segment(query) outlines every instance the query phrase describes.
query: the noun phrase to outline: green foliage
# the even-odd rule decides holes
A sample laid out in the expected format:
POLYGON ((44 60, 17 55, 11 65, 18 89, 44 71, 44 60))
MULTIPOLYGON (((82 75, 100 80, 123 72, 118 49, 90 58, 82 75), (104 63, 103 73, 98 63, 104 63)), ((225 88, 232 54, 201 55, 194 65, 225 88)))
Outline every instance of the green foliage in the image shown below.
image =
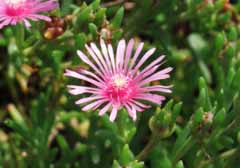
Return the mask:
MULTIPOLYGON (((21 24, 6 27, 0 30, 0 130, 0 167, 18 168, 33 167, 39 168, 52 167, 83 167, 118 168, 122 167, 137 168, 149 167, 156 168, 225 168, 238 168, 240 164, 239 158, 240 150, 240 57, 239 20, 240 1, 214 0, 190 0, 182 1, 178 0, 104 1, 96 0, 90 1, 60 0, 61 5, 59 9, 49 14, 64 22, 63 32, 58 35, 48 33, 48 27, 42 22, 34 22, 31 28, 25 28, 21 24), (134 38, 136 42, 145 41, 145 50, 156 46, 157 53, 166 55, 167 62, 161 67, 168 66, 175 68, 170 79, 166 82, 173 84, 173 93, 166 95, 167 99, 161 106, 154 105, 143 113, 138 113, 137 121, 133 122, 124 109, 118 112, 118 117, 115 123, 110 122, 107 114, 101 117, 96 114, 98 110, 89 112, 81 112, 80 107, 72 103, 77 99, 67 93, 66 85, 71 82, 80 82, 67 80, 63 75, 65 68, 89 68, 78 57, 76 53, 78 49, 83 51, 86 43, 94 42, 98 43, 101 37, 115 46, 118 40, 123 37, 127 39, 134 38)), ((148 64, 160 55, 154 55, 145 63, 148 64)))

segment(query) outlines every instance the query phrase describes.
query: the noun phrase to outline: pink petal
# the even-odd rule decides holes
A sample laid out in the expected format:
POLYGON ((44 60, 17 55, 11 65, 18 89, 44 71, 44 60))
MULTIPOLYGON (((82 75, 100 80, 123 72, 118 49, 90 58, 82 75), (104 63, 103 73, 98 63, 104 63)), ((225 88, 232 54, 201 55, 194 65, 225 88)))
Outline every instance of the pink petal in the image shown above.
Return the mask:
POLYGON ((137 101, 133 100, 130 101, 137 105, 141 107, 147 109, 145 108, 150 108, 151 106, 150 105, 146 105, 137 101))
POLYGON ((150 69, 143 73, 140 72, 139 75, 138 73, 134 79, 134 81, 138 82, 138 81, 142 80, 151 75, 159 68, 159 65, 156 65, 156 66, 150 69))
POLYGON ((172 91, 170 89, 162 87, 161 85, 158 85, 154 86, 150 86, 139 89, 145 92, 150 92, 154 91, 155 92, 159 92, 172 93, 172 91))
POLYGON ((113 106, 112 111, 110 115, 110 121, 113 122, 116 118, 118 110, 118 107, 117 106, 113 106))
POLYGON ((82 93, 87 93, 100 94, 100 90, 96 88, 87 87, 81 86, 70 85, 66 86, 69 88, 69 93, 75 95, 84 94, 82 93))
POLYGON ((0 22, 1 21, 8 19, 8 17, 4 15, 2 16, 1 14, 0 18, 0 22))
POLYGON ((129 62, 132 52, 134 44, 134 40, 132 38, 128 43, 126 51, 126 55, 124 65, 124 72, 127 72, 128 68, 127 70, 129 63, 129 62))
POLYGON ((92 49, 95 53, 97 57, 98 57, 102 64, 105 69, 105 70, 108 74, 110 70, 109 70, 105 61, 103 58, 101 53, 94 43, 91 43, 91 47, 92 49))
POLYGON ((9 24, 10 24, 12 19, 11 18, 7 18, 2 22, 0 24, 0 29, 5 26, 9 24))
POLYGON ((137 117, 136 113, 136 109, 134 107, 130 108, 130 106, 126 104, 125 105, 125 106, 127 110, 130 117, 131 117, 135 122, 137 117))
POLYGON ((97 64, 100 69, 103 73, 105 76, 107 73, 100 62, 97 57, 89 46, 86 44, 85 47, 88 51, 88 52, 93 59, 97 64))
POLYGON ((112 65, 113 69, 113 73, 117 72, 116 71, 115 61, 113 49, 111 44, 108 44, 108 50, 110 58, 112 65))
POLYGON ((101 39, 100 42, 101 47, 102 51, 103 54, 107 63, 108 68, 111 73, 113 72, 112 69, 110 59, 109 57, 107 48, 105 43, 103 39, 101 39))
POLYGON ((170 73, 168 72, 172 71, 173 68, 169 67, 167 68, 166 68, 154 74, 148 78, 144 80, 139 83, 139 86, 141 86, 147 83, 149 83, 153 81, 165 79, 170 77, 170 75, 166 73, 170 73))
POLYGON ((87 111, 95 107, 96 106, 98 106, 102 104, 108 100, 102 99, 97 101, 96 101, 87 105, 82 108, 83 111, 87 111))
POLYGON ((51 20, 51 18, 47 16, 36 14, 30 14, 32 15, 28 15, 27 18, 29 18, 33 20, 39 19, 50 22, 51 20))
POLYGON ((136 62, 136 61, 140 54, 143 48, 144 44, 145 43, 140 43, 138 46, 138 47, 135 53, 130 65, 128 71, 132 71, 131 70, 133 66, 136 62))
POLYGON ((88 97, 80 99, 79 100, 74 103, 76 104, 81 104, 93 101, 94 100, 101 99, 104 97, 100 96, 91 96, 93 97, 88 97))
POLYGON ((84 54, 79 50, 78 49, 77 53, 81 60, 87 64, 97 72, 95 73, 97 73, 102 76, 103 75, 102 72, 100 72, 98 68, 89 60, 85 54, 84 54))
POLYGON ((16 25, 17 24, 17 20, 16 19, 12 19, 11 24, 12 25, 16 25))
POLYGON ((143 62, 144 64, 146 60, 154 53, 156 49, 154 48, 151 49, 144 54, 144 55, 135 67, 133 71, 133 74, 135 74, 143 64, 143 62))
POLYGON ((83 69, 80 69, 80 72, 78 73, 80 73, 91 76, 92 77, 99 81, 99 82, 104 83, 104 81, 98 77, 98 76, 91 72, 83 69))
POLYGON ((76 72, 70 70, 66 70, 66 73, 63 75, 76 78, 81 79, 90 83, 101 88, 105 86, 104 85, 97 81, 82 75, 76 72))
POLYGON ((157 104, 162 104, 162 101, 166 100, 165 99, 165 97, 163 96, 158 95, 154 94, 149 94, 145 93, 145 94, 138 95, 133 98, 136 99, 137 99, 149 101, 157 104))
POLYGON ((142 112, 143 110, 144 109, 140 107, 133 103, 129 102, 128 104, 137 111, 142 112))
POLYGON ((158 57, 156 60, 151 63, 140 72, 140 74, 144 73, 159 63, 165 58, 164 54, 163 56, 158 57))
POLYGON ((132 112, 131 110, 132 116, 133 121, 136 121, 137 117, 136 110, 134 106, 132 106, 132 112))
POLYGON ((31 24, 28 20, 24 19, 23 20, 26 27, 31 27, 31 24))
POLYGON ((98 114, 101 116, 105 114, 107 112, 111 105, 111 103, 109 103, 103 107, 99 112, 98 114))
POLYGON ((125 53, 126 44, 125 40, 120 40, 120 41, 117 48, 116 59, 116 65, 118 73, 120 69, 121 70, 123 66, 123 62, 125 61, 123 61, 125 53))
POLYGON ((34 7, 33 10, 33 11, 37 13, 38 12, 43 12, 47 11, 52 10, 58 7, 58 4, 56 0, 49 0, 45 2, 42 2, 38 0, 37 2, 36 0, 36 5, 32 6, 34 7))

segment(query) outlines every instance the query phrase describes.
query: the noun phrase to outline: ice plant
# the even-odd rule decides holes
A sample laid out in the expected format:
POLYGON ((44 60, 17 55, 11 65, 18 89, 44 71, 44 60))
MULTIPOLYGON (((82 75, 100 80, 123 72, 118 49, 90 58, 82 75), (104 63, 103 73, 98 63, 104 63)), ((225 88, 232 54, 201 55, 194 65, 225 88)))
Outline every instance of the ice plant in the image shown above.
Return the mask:
POLYGON ((44 15, 38 14, 41 12, 45 12, 53 9, 57 7, 58 5, 57 1, 55 0, 46 0, 48 1, 40 0, 0 0, 0 29, 5 26, 8 25, 15 25, 19 22, 23 22, 24 23, 26 27, 30 27, 31 25, 29 21, 28 22, 29 19, 35 21, 40 20, 51 21, 50 17, 44 15))
POLYGON ((143 103, 141 100, 155 103, 160 105, 165 98, 164 96, 158 94, 156 93, 162 92, 171 93, 170 86, 166 86, 160 85, 150 86, 151 82, 168 78, 170 77, 169 72, 173 69, 170 67, 157 71, 162 63, 164 56, 161 56, 149 63, 140 72, 140 69, 150 56, 155 52, 155 48, 153 48, 148 51, 140 58, 140 54, 144 44, 140 43, 132 57, 132 54, 135 40, 131 39, 126 46, 125 40, 121 40, 118 45, 115 56, 112 44, 107 44, 107 46, 103 40, 100 41, 101 52, 93 42, 90 46, 86 44, 85 46, 92 59, 89 59, 84 53, 79 50, 77 52, 82 61, 89 65, 93 71, 90 71, 82 69, 76 71, 66 70, 65 76, 77 78, 89 83, 90 84, 86 86, 68 85, 69 92, 74 95, 85 94, 83 93, 91 94, 91 96, 82 98, 75 102, 78 104, 87 104, 83 107, 82 111, 94 110, 98 108, 100 109, 99 114, 100 116, 104 114, 109 110, 111 110, 110 117, 110 122, 115 120, 119 109, 124 108, 128 111, 130 117, 135 121, 137 117, 137 112, 141 112, 150 107, 150 106, 143 103))

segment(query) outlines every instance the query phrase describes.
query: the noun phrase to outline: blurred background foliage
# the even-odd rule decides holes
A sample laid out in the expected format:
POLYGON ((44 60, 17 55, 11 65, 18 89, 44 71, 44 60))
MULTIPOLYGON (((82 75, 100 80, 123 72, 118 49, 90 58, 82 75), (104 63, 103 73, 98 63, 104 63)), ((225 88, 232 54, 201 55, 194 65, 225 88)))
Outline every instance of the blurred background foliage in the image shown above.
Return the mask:
POLYGON ((35 22, 30 29, 26 29, 19 25, 15 27, 8 26, 0 31, 0 167, 6 168, 17 167, 21 168, 30 167, 38 168, 55 167, 81 167, 118 168, 122 167, 139 168, 147 167, 158 168, 239 168, 240 162, 240 46, 240 40, 239 36, 240 28, 240 0, 127 0, 103 1, 60 0, 60 8, 50 13, 53 19, 51 23, 35 22), (84 50, 84 43, 97 42, 102 38, 114 44, 122 37, 127 39, 134 38, 136 42, 145 41, 145 50, 155 46, 158 50, 151 60, 155 59, 162 54, 166 55, 167 61, 164 66, 169 65, 175 68, 171 78, 168 82, 174 85, 172 94, 161 108, 156 106, 138 115, 139 120, 135 123, 130 120, 125 111, 121 111, 117 123, 110 123, 107 115, 101 117, 97 116, 97 112, 81 112, 80 108, 74 104, 76 97, 72 97, 67 93, 66 86, 72 79, 67 79, 62 76, 65 68, 89 68, 79 60, 76 54, 77 49, 84 50))

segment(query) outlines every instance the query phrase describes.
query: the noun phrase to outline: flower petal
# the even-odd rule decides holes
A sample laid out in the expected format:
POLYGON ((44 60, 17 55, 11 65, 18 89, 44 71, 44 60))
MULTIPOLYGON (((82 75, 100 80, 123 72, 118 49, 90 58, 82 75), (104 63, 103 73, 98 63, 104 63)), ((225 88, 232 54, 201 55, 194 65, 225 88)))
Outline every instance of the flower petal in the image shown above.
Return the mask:
POLYGON ((136 121, 137 117, 136 112, 136 110, 132 105, 131 108, 129 104, 128 104, 123 105, 125 106, 127 110, 129 115, 133 120, 134 121, 136 121))
POLYGON ((99 112, 99 114, 98 112, 99 116, 101 116, 105 114, 111 106, 111 103, 109 103, 103 107, 99 112))
POLYGON ((89 60, 85 54, 84 54, 79 50, 77 50, 77 53, 81 60, 87 64, 101 76, 103 76, 103 73, 99 71, 99 69, 89 60))
POLYGON ((82 75, 78 73, 67 69, 65 74, 63 75, 76 78, 81 79, 90 83, 101 88, 105 86, 101 83, 88 77, 82 75))
POLYGON ((108 70, 107 64, 103 58, 101 53, 97 47, 94 43, 92 43, 90 44, 92 49, 102 64, 106 72, 109 73, 109 68, 108 70))
POLYGON ((157 85, 153 86, 150 86, 139 89, 145 92, 159 92, 172 93, 171 89, 164 87, 161 85, 157 85))
POLYGON ((122 70, 124 59, 126 44, 125 40, 121 40, 118 44, 116 56, 116 64, 117 70, 119 73, 121 69, 122 70))
POLYGON ((111 44, 108 44, 108 50, 109 54, 113 69, 113 73, 117 72, 116 71, 116 68, 114 55, 113 48, 111 44))
POLYGON ((98 100, 83 107, 82 109, 83 111, 87 111, 95 107, 95 106, 99 106, 106 102, 108 100, 104 99, 100 99, 102 100, 98 100))
POLYGON ((75 102, 75 104, 79 104, 77 105, 81 104, 93 101, 94 100, 101 99, 104 97, 100 96, 90 96, 92 97, 88 97, 82 98, 75 102))
POLYGON ((143 73, 140 72, 139 75, 138 73, 134 79, 134 81, 138 82, 138 81, 142 80, 151 75, 159 68, 159 65, 156 65, 156 66, 150 69, 143 73))
POLYGON ((71 85, 66 86, 69 88, 69 93, 75 95, 77 95, 85 93, 100 94, 100 90, 96 88, 87 87, 81 86, 71 85))
POLYGON ((117 106, 113 106, 112 110, 110 114, 110 118, 109 118, 111 122, 114 122, 116 118, 118 110, 118 107, 117 106))
POLYGON ((132 38, 128 43, 126 51, 126 53, 124 65, 124 72, 126 73, 128 69, 127 70, 128 67, 130 58, 132 54, 134 44, 134 40, 132 38))
POLYGON ((137 101, 133 100, 130 101, 137 105, 141 107, 147 109, 145 108, 150 108, 151 106, 150 105, 146 105, 137 101))
POLYGON ((164 55, 163 55, 159 57, 154 61, 144 68, 140 73, 140 74, 144 73, 153 67, 161 62, 165 57, 164 55))
POLYGON ((111 73, 113 73, 111 64, 110 59, 108 54, 108 50, 106 45, 103 39, 100 40, 101 49, 107 64, 108 68, 111 73))
POLYGON ((133 71, 133 76, 135 74, 147 59, 155 52, 156 48, 153 48, 151 49, 144 54, 144 55, 135 67, 133 71))
POLYGON ((88 75, 94 78, 100 82, 103 83, 105 82, 99 77, 93 73, 89 71, 83 69, 79 69, 79 73, 81 73, 85 75, 88 75))
POLYGON ((7 25, 11 23, 12 19, 13 18, 7 18, 1 22, 0 23, 0 29, 7 25))
POLYGON ((128 72, 131 71, 132 68, 136 62, 136 61, 140 54, 143 48, 144 44, 145 43, 141 43, 137 46, 139 47, 137 48, 132 60, 131 59, 131 63, 128 69, 128 72))
POLYGON ((150 78, 145 79, 139 83, 139 86, 141 86, 147 83, 149 83, 153 81, 165 79, 170 77, 169 73, 168 75, 167 73, 171 72, 173 68, 169 67, 167 68, 166 68, 156 73, 149 77, 150 78))
POLYGON ((107 73, 105 70, 97 57, 90 47, 86 44, 85 47, 90 55, 97 64, 97 65, 105 76, 107 73))
POLYGON ((134 99, 137 99, 149 101, 160 105, 161 104, 163 103, 161 102, 165 100, 165 97, 163 96, 158 95, 154 94, 150 94, 149 92, 149 94, 145 93, 146 94, 140 94, 134 97, 134 99))

